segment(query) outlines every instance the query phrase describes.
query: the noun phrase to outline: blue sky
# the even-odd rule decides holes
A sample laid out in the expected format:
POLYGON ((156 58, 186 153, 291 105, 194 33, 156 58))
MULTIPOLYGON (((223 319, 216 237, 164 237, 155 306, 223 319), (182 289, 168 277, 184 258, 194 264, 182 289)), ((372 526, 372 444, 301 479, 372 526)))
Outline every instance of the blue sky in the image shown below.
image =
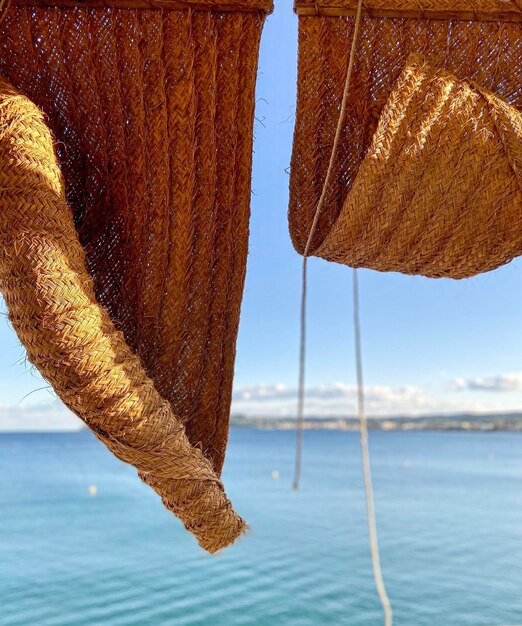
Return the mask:
MULTIPOLYGON (((465 411, 522 410, 522 263, 518 260, 501 269, 466 281, 435 280, 366 271, 360 272, 361 306, 365 376, 369 414, 386 415, 465 411)), ((238 347, 233 411, 253 414, 293 415, 295 408, 295 390, 297 377, 298 323, 301 260, 291 246, 287 225, 288 176, 295 108, 297 21, 288 3, 279 3, 274 14, 268 18, 262 38, 257 97, 250 252, 238 347)), ((309 414, 353 414, 355 407, 352 323, 351 270, 312 258, 309 273, 309 331, 307 370, 309 414)), ((75 428, 77 423, 46 390, 34 391, 46 385, 24 362, 23 351, 3 315, 0 320, 0 429, 27 428, 75 428)))

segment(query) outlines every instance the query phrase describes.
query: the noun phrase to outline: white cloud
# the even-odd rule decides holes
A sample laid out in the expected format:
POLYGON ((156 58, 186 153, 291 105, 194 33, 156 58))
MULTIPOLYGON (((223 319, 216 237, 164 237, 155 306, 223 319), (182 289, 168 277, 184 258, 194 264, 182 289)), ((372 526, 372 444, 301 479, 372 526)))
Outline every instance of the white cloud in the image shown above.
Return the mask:
POLYGON ((476 391, 509 392, 518 391, 522 391, 522 372, 509 373, 493 377, 479 378, 457 378, 450 382, 451 389, 459 391, 465 390, 476 391))
POLYGON ((6 432, 19 431, 72 431, 77 430, 82 426, 82 422, 57 399, 51 402, 28 404, 30 403, 10 404, 0 404, 0 431, 6 432))
MULTIPOLYGON (((414 385, 396 386, 366 386, 365 391, 366 412, 371 416, 391 417, 401 415, 415 416, 440 413, 475 412, 495 410, 492 406, 474 400, 453 398, 446 394, 431 396, 424 390, 414 385)), ((296 415, 297 389, 281 384, 267 385, 247 385, 236 389, 233 395, 232 412, 237 414, 263 416, 287 416, 296 415)), ((340 382, 326 385, 313 386, 307 387, 305 400, 306 416, 355 416, 357 412, 357 386, 340 382)))

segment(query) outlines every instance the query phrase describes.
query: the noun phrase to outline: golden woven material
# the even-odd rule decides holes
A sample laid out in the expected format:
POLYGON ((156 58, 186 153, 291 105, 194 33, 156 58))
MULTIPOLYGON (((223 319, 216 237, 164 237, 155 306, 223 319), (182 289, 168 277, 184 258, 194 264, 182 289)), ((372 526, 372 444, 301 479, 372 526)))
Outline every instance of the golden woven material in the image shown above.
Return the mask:
MULTIPOLYGON (((0 213, 2 287, 13 325, 33 362, 65 401, 119 457, 135 465, 143 479, 161 495, 165 504, 180 517, 205 549, 213 552, 234 540, 246 526, 226 500, 219 478, 227 442, 235 346, 247 255, 254 93, 258 46, 265 13, 258 10, 221 13, 217 11, 71 8, 43 9, 11 6, 0 28, 0 73, 42 110, 56 140, 55 148, 64 180, 66 200, 48 133, 36 108, 2 82, 1 173, 3 178, 0 213), (83 251, 92 281, 85 272, 83 251)), ((250 0, 235 3, 248 8, 250 0)))
MULTIPOLYGON (((519 182, 522 92, 522 25, 512 22, 376 18, 363 17, 339 149, 334 156, 333 174, 309 253, 356 267, 417 274, 461 278, 497 267, 522 253, 522 199, 519 182), (420 51, 429 59, 429 64, 414 56, 405 70, 410 53, 420 51)), ((337 124, 353 28, 353 17, 300 16, 298 102, 291 177, 290 228, 295 247, 302 254, 324 183, 337 124)), ((364 2, 370 12, 374 2, 364 2)))

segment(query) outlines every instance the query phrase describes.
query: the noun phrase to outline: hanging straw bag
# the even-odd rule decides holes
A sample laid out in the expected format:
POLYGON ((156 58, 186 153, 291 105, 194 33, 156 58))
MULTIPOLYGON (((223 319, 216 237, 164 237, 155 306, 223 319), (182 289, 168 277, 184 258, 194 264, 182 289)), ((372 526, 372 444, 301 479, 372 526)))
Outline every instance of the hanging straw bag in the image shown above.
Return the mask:
POLYGON ((254 94, 259 39, 265 15, 271 10, 270 0, 205 1, 117 0, 113 2, 13 0, 0 25, 0 150, 0 287, 9 308, 9 317, 31 360, 63 400, 119 458, 131 464, 208 551, 214 552, 235 540, 247 528, 226 497, 220 477, 227 442, 235 346, 247 256, 254 94))

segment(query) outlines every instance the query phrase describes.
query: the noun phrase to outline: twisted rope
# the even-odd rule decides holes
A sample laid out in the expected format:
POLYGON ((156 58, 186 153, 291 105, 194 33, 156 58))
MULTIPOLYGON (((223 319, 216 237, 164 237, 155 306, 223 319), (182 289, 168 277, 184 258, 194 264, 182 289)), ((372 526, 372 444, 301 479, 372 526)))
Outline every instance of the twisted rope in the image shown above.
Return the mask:
POLYGON ((376 523, 368 439, 367 421, 365 407, 362 356, 360 320, 359 291, 357 269, 353 268, 353 299, 355 352, 357 383, 358 409, 360 429, 360 440, 367 515, 370 545, 373 570, 376 587, 381 604, 383 608, 385 620, 385 626, 392 626, 393 616, 390 600, 387 594, 381 570, 380 555, 376 523))

